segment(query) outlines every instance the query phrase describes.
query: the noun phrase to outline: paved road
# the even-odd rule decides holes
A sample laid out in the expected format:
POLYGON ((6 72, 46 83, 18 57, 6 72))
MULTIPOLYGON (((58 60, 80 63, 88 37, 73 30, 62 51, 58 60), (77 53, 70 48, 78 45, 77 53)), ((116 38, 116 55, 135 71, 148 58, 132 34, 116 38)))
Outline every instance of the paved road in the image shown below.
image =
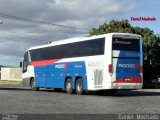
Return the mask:
POLYGON ((103 94, 99 94, 77 95, 76 94, 70 95, 63 92, 55 92, 52 90, 30 91, 32 90, 27 89, 19 88, 0 87, 0 113, 26 114, 50 114, 54 113, 81 114, 108 114, 117 113, 123 114, 132 113, 160 113, 160 92, 154 92, 154 90, 151 91, 153 92, 143 91, 128 91, 130 92, 123 91, 119 92, 116 96, 111 96, 103 94))

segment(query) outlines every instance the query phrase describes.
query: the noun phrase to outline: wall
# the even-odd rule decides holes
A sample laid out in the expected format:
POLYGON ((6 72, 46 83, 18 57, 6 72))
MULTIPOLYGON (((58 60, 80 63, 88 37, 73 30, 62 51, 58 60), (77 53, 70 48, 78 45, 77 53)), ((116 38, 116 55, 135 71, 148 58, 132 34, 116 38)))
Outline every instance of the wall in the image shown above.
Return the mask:
POLYGON ((22 69, 20 68, 1 68, 1 78, 0 76, 1 80, 11 80, 22 81, 22 69))

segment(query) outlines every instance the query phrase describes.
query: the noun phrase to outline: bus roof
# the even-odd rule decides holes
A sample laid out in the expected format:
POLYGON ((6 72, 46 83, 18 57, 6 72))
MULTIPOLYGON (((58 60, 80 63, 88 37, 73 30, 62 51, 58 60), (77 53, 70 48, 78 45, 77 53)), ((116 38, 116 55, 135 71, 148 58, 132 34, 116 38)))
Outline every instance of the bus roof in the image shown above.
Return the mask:
POLYGON ((54 46, 64 44, 76 42, 80 41, 84 41, 93 39, 100 38, 108 36, 115 36, 120 37, 124 36, 131 37, 141 38, 141 36, 136 34, 126 33, 107 33, 109 34, 96 35, 89 37, 76 37, 68 39, 60 40, 52 42, 48 44, 37 46, 29 48, 27 51, 30 50, 36 49, 43 48, 51 46, 54 46))

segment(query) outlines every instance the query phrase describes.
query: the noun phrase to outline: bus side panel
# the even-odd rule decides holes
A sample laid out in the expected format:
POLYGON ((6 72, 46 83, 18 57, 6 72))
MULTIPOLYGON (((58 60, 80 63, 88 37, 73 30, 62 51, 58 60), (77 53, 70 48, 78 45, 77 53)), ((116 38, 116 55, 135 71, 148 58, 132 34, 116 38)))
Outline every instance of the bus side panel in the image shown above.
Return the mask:
POLYGON ((87 90, 87 82, 86 71, 85 62, 81 61, 77 61, 79 62, 60 62, 44 66, 35 66, 35 79, 36 83, 35 83, 37 87, 54 88, 64 88, 65 84, 65 78, 68 76, 70 76, 72 79, 73 90, 75 87, 75 78, 79 76, 83 78, 83 85, 85 90, 87 90))
POLYGON ((104 77, 103 84, 103 88, 106 89, 111 89, 112 77, 110 76, 112 76, 109 72, 109 65, 112 65, 112 36, 110 35, 111 36, 106 36, 105 41, 105 53, 104 57, 105 55, 104 60, 104 74, 105 72, 103 79, 104 77))
POLYGON ((101 90, 111 89, 112 82, 111 80, 111 76, 108 71, 110 63, 111 65, 112 63, 112 36, 106 36, 105 39, 105 48, 104 55, 95 56, 91 57, 88 58, 86 63, 87 71, 88 85, 88 89, 92 91, 96 91, 101 90))
POLYGON ((87 58, 86 62, 87 74, 88 90, 93 90, 102 89, 103 87, 103 83, 102 85, 103 81, 103 77, 104 71, 103 73, 104 63, 104 55, 100 55, 102 56, 95 56, 87 58))

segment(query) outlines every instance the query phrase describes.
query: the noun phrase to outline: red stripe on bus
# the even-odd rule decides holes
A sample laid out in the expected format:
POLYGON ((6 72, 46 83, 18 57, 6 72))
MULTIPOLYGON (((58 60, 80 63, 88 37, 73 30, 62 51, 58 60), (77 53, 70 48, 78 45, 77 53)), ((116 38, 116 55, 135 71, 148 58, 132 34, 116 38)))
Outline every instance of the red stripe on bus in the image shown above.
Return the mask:
POLYGON ((43 66, 57 62, 62 59, 54 59, 52 60, 46 60, 38 61, 34 61, 30 62, 30 65, 33 66, 43 66))
POLYGON ((140 66, 140 73, 143 73, 143 66, 140 66))
POLYGON ((122 78, 115 81, 112 83, 142 83, 143 82, 141 77, 131 77, 129 78, 122 78))

